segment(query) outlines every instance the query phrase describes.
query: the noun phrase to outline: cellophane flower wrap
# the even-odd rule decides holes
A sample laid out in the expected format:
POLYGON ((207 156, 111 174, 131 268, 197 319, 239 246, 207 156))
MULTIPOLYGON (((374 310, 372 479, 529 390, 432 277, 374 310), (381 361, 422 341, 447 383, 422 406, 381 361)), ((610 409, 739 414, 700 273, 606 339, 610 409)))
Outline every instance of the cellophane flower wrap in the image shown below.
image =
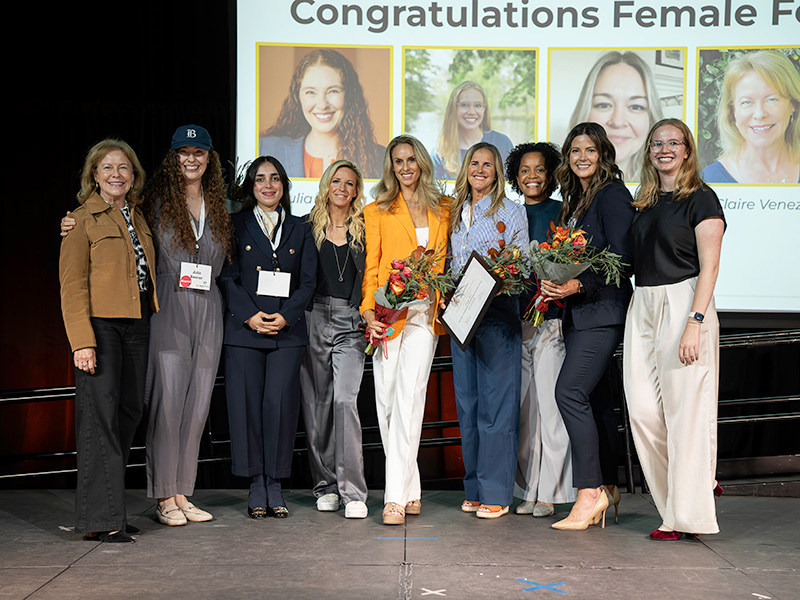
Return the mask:
MULTIPOLYGON (((514 295, 522 293, 528 286, 528 277, 529 266, 525 251, 513 242, 507 245, 504 239, 499 239, 497 248, 490 248, 485 259, 488 268, 504 282, 498 294, 514 295)), ((506 229, 504 222, 498 220, 496 227, 500 234, 504 233, 506 229)))
MULTIPOLYGON (((392 261, 388 281, 381 287, 374 291, 375 305, 375 318, 380 322, 390 326, 395 323, 407 313, 408 307, 419 304, 428 304, 436 299, 436 292, 443 294, 455 287, 451 271, 438 273, 434 270, 445 261, 445 253, 426 249, 420 246, 407 259, 396 259, 392 261)), ((386 348, 386 337, 389 333, 379 338, 373 335, 368 327, 366 334, 368 345, 366 353, 371 356, 377 347, 383 347, 384 357, 388 356, 386 348)))
MULTIPOLYGON (((612 282, 619 287, 623 268, 620 255, 611 252, 608 248, 601 250, 589 245, 591 241, 584 230, 568 227, 556 227, 551 221, 550 228, 550 236, 546 242, 540 243, 535 240, 530 243, 527 250, 527 257, 536 279, 537 291, 526 310, 522 319, 537 326, 543 322, 545 313, 549 307, 547 296, 541 292, 541 280, 548 280, 560 285, 589 269, 605 276, 606 285, 612 282)), ((563 303, 557 300, 556 304, 563 307, 563 303)))

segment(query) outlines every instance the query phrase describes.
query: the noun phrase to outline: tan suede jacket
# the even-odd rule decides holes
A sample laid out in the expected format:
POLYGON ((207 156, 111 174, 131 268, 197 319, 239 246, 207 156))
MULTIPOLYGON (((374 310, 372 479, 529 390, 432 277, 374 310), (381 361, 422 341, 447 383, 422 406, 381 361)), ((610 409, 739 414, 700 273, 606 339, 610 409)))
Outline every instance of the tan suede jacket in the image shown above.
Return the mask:
MULTIPOLYGON (((141 318, 140 294, 136 274, 135 254, 124 217, 119 210, 108 205, 98 194, 94 195, 72 213, 77 225, 62 241, 59 266, 62 314, 72 351, 96 346, 95 337, 89 317, 122 318, 141 318)), ((158 305, 155 290, 155 255, 152 235, 141 211, 135 204, 130 203, 134 228, 144 249, 151 279, 150 300, 152 310, 157 313, 158 305)))

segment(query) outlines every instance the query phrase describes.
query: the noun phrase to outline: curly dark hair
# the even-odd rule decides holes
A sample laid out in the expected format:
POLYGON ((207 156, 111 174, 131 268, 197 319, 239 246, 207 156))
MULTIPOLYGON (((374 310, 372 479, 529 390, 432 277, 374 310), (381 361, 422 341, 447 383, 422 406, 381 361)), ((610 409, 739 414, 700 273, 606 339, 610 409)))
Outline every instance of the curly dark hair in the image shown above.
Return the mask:
POLYGON ((243 202, 242 210, 251 210, 256 206, 257 202, 253 193, 256 175, 260 166, 267 162, 274 166, 278 174, 283 185, 283 192, 280 202, 280 206, 285 210, 287 215, 291 215, 291 200, 290 202, 291 183, 283 166, 277 159, 271 156, 261 156, 251 162, 247 169, 245 179, 240 190, 238 199, 243 202))
POLYGON ((318 65, 328 66, 339 73, 345 93, 344 115, 338 128, 339 140, 339 158, 350 160, 356 163, 364 173, 381 173, 383 153, 375 138, 372 122, 369 115, 368 105, 356 71, 348 59, 337 51, 317 47, 301 60, 296 68, 292 78, 288 94, 284 101, 276 122, 261 135, 266 136, 285 136, 296 140, 305 137, 312 128, 304 117, 300 99, 300 86, 308 68, 318 65))
POLYGON ((560 187, 563 200, 563 205, 559 214, 559 222, 562 226, 572 217, 578 218, 588 210, 596 194, 609 183, 616 182, 623 184, 622 172, 616 163, 616 155, 615 148, 601 125, 591 122, 583 122, 574 126, 567 136, 561 150, 562 160, 555 173, 557 181, 560 187), (569 154, 574 139, 583 135, 589 136, 598 151, 598 159, 597 166, 588 187, 585 193, 579 179, 570 166, 569 154))
POLYGON ((525 196, 517 181, 521 161, 524 156, 529 153, 540 153, 544 159, 547 176, 546 184, 542 194, 548 198, 552 196, 558 186, 555 176, 555 172, 560 162, 560 153, 557 146, 548 142, 540 142, 534 143, 530 142, 517 145, 510 153, 506 160, 506 180, 514 191, 523 196, 525 196))
MULTIPOLYGON (((191 217, 185 200, 186 186, 181 170, 177 150, 169 149, 157 170, 145 189, 143 209, 148 223, 154 231, 159 227, 167 228, 173 231, 176 244, 193 254, 196 241, 190 222, 191 217), (155 214, 158 204, 158 215, 155 214)), ((210 149, 207 166, 202 178, 202 185, 205 202, 207 219, 214 239, 224 247, 228 261, 232 260, 231 230, 230 219, 226 206, 226 194, 219 156, 215 150, 210 149)))

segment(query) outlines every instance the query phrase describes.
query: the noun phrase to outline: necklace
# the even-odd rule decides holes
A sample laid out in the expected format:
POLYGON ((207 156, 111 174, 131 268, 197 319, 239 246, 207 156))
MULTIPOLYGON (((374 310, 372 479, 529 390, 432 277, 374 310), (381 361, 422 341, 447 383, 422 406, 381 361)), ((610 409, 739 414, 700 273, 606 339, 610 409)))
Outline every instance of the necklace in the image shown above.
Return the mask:
POLYGON ((343 229, 347 227, 344 225, 340 225, 332 224, 333 227, 339 229, 343 229))
POLYGON ((344 264, 344 267, 340 267, 340 263, 337 248, 337 246, 331 242, 334 250, 334 255, 336 260, 338 275, 338 281, 343 283, 343 278, 344 272, 346 268, 349 257, 349 245, 346 244, 346 256, 344 264))
POLYGON ((412 196, 412 201, 407 200, 404 198, 406 205, 410 208, 416 208, 420 207, 420 203, 418 199, 415 203, 413 200, 417 199, 417 191, 415 190, 412 196))

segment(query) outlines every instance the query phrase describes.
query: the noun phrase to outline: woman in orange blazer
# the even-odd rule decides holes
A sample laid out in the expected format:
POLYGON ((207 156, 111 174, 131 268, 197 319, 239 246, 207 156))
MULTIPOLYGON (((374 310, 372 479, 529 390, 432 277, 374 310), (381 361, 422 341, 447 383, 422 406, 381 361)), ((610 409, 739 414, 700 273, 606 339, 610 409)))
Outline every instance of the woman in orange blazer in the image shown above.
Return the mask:
MULTIPOLYGON (((373 337, 386 339, 385 351, 376 351, 373 357, 373 367, 377 412, 386 459, 384 525, 404 524, 406 514, 420 514, 420 478, 416 459, 421 433, 428 378, 438 338, 445 330, 435 321, 439 298, 429 304, 409 307, 407 315, 390 326, 376 320, 374 291, 387 282, 392 260, 407 258, 418 246, 443 253, 447 250, 448 200, 440 196, 433 178, 433 163, 423 145, 414 137, 401 135, 391 141, 385 154, 382 179, 374 189, 375 202, 364 208, 366 257, 360 310, 373 337)), ((435 267, 441 272, 444 266, 443 260, 435 267)))

